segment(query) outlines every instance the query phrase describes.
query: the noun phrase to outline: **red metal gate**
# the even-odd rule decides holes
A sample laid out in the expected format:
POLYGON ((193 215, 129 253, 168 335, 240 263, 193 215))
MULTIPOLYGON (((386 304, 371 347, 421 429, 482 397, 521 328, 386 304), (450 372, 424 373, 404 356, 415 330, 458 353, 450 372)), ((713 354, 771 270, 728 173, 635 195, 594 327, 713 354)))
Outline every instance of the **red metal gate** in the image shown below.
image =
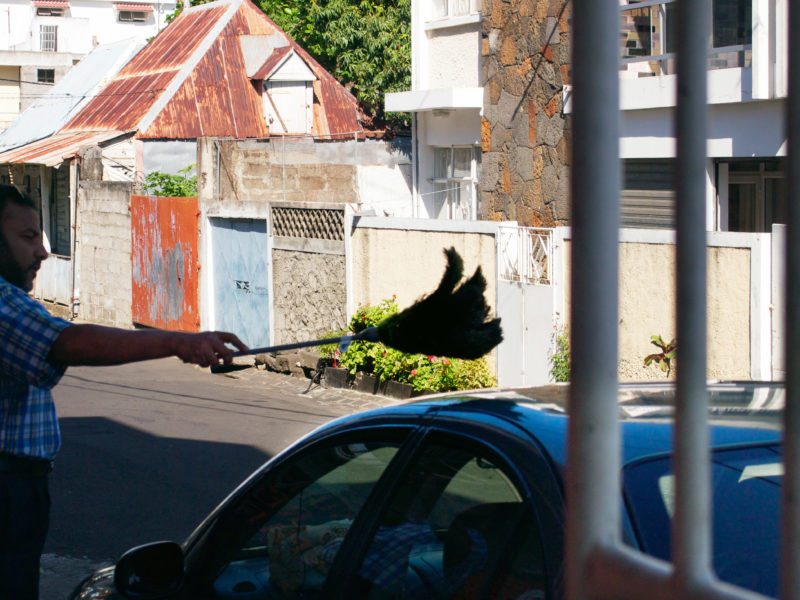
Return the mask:
POLYGON ((135 323, 158 328, 181 331, 197 331, 200 325, 198 310, 198 276, 199 266, 197 255, 198 202, 196 197, 175 197, 131 196, 132 249, 132 315, 135 323))

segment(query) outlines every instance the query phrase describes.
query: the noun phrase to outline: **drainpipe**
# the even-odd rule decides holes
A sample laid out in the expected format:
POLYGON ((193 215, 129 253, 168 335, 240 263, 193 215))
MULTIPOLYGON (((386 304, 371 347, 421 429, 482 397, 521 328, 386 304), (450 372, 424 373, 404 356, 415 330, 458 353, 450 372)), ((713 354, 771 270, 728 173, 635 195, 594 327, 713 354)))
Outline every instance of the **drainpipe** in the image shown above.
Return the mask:
POLYGON ((70 309, 70 314, 71 318, 75 318, 78 314, 80 303, 80 293, 77 283, 78 258, 77 253, 77 237, 76 233, 77 217, 77 194, 79 183, 79 172, 77 159, 72 159, 70 163, 70 195, 69 199, 70 205, 70 241, 72 270, 70 309))

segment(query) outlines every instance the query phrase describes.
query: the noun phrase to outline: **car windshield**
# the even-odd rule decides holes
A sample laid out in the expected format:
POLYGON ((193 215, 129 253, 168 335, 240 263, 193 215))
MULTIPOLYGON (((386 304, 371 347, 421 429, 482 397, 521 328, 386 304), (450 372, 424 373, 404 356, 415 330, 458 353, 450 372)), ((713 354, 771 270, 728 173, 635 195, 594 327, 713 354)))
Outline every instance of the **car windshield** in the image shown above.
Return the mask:
MULTIPOLYGON (((780 537, 779 520, 780 492, 783 470, 780 448, 776 445, 760 445, 713 451, 711 472, 713 491, 713 565, 719 579, 774 597, 779 593, 777 581, 780 537)), ((642 460, 627 466, 624 471, 624 491, 633 526, 643 550, 656 557, 669 561, 671 552, 671 520, 674 513, 674 477, 671 458, 663 457, 642 460)))

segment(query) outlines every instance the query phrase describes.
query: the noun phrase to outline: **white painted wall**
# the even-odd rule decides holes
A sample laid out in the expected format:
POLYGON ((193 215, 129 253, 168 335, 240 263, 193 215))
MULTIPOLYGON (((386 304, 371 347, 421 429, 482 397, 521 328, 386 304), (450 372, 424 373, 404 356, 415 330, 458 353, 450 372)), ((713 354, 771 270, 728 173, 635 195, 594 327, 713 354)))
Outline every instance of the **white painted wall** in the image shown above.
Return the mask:
POLYGON ((427 72, 427 79, 425 87, 433 89, 440 88, 463 87, 480 87, 480 24, 443 29, 439 29, 428 32, 428 58, 430 62, 427 72))
POLYGON ((377 216, 408 218, 412 217, 412 206, 410 202, 412 183, 412 172, 411 165, 406 163, 387 166, 381 165, 366 165, 357 167, 357 174, 358 196, 362 205, 374 209, 377 216))
MULTIPOLYGON (((770 100, 713 105, 709 105, 708 136, 708 156, 717 158, 728 157, 786 156, 786 142, 784 120, 785 100, 770 100)), ((620 154, 622 158, 658 158, 675 157, 675 140, 673 134, 673 110, 664 108, 622 111, 621 118, 620 154)))
POLYGON ((19 113, 20 107, 20 92, 19 81, 20 71, 19 67, 11 66, 0 66, 0 129, 7 127, 16 117, 19 113))

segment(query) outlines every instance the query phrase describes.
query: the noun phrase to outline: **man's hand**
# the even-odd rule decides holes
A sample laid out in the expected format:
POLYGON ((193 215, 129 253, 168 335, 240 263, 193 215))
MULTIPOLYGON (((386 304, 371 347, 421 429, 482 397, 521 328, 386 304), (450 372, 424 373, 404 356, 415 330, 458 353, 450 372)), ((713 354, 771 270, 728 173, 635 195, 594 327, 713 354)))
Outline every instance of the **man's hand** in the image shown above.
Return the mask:
POLYGON ((204 332, 200 333, 176 333, 174 341, 174 354, 186 363, 192 363, 204 367, 219 365, 220 360, 227 365, 231 364, 233 359, 233 352, 227 344, 232 344, 242 351, 248 351, 247 347, 236 335, 226 332, 204 332))

